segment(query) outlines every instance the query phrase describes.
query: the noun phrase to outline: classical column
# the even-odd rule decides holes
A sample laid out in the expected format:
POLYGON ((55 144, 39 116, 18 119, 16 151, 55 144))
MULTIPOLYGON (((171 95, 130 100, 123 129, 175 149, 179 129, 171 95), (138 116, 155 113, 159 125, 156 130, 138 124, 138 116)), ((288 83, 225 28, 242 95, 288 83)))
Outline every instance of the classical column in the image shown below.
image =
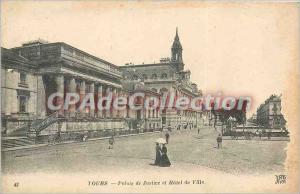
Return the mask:
MULTIPOLYGON (((76 83, 74 78, 70 78, 69 85, 69 89, 67 90, 71 93, 76 93, 76 83)), ((70 117, 75 117, 76 106, 77 105, 73 104, 71 106, 70 104, 69 111, 70 117)), ((75 97, 71 98, 71 101, 75 100, 74 99, 74 98, 75 97)))
MULTIPOLYGON (((117 112, 118 118, 123 118, 124 110, 118 110, 117 112)), ((121 89, 118 89, 118 93, 117 96, 119 97, 123 97, 123 95, 121 89)))
POLYGON ((123 118, 125 118, 130 117, 129 112, 129 107, 128 103, 129 105, 128 98, 128 97, 126 93, 124 91, 123 93, 123 98, 124 96, 127 100, 126 108, 124 110, 123 114, 123 118))
MULTIPOLYGON (((117 114, 118 118, 123 118, 123 116, 124 110, 117 110, 117 114)), ((119 88, 117 92, 117 97, 122 97, 123 95, 121 90, 119 88)))
MULTIPOLYGON (((14 83, 12 77, 13 79, 13 72, 7 69, 5 72, 5 82, 1 83, 3 84, 2 86, 8 87, 4 89, 5 96, 4 100, 3 98, 1 99, 5 101, 4 102, 4 107, 2 107, 2 110, 5 106, 5 115, 11 115, 11 106, 13 103, 13 98, 11 89, 8 88, 10 88, 12 83, 14 83)), ((1 75, 2 77, 2 74, 1 75)))
MULTIPOLYGON (((112 112, 111 111, 112 115, 112 118, 116 118, 117 116, 118 111, 116 110, 115 109, 112 105, 112 110, 111 108, 112 112)), ((117 99, 116 98, 118 97, 117 91, 117 88, 113 88, 113 101, 117 99)))
MULTIPOLYGON (((80 93, 79 91, 80 99, 80 104, 81 104, 85 96, 86 87, 85 85, 85 81, 83 81, 85 80, 81 81, 80 86, 80 93)), ((80 111, 80 116, 83 117, 85 116, 85 110, 86 112, 85 107, 83 107, 80 111)))
MULTIPOLYGON (((95 115, 95 107, 90 107, 89 111, 90 115, 90 117, 94 117, 95 115)), ((91 93, 94 97, 94 84, 93 81, 90 85, 90 87, 89 90, 90 88, 89 93, 91 93)))
POLYGON ((4 103, 5 107, 5 115, 11 115, 11 105, 12 105, 11 101, 13 98, 11 89, 6 88, 4 89, 5 93, 5 97, 4 99, 5 101, 5 105, 4 103))
MULTIPOLYGON (((106 106, 110 107, 106 110, 105 111, 105 117, 107 118, 111 118, 111 105, 108 106, 107 103, 110 101, 106 102, 108 101, 105 102, 105 108, 106 106)), ((111 95, 111 87, 107 86, 105 94, 105 96, 107 96, 111 95)))
MULTIPOLYGON (((123 110, 119 110, 118 112, 119 118, 124 118, 125 110, 127 109, 123 110)), ((123 93, 120 89, 119 92, 118 96, 123 97, 123 93)))
POLYGON ((61 109, 57 112, 59 112, 59 114, 63 114, 63 110, 64 96, 64 76, 62 75, 57 75, 55 78, 56 88, 56 92, 60 94, 61 96, 56 98, 56 106, 61 105, 61 109))
POLYGON ((128 111, 128 116, 129 118, 133 118, 134 116, 133 110, 130 108, 129 104, 129 100, 130 94, 127 93, 126 96, 128 104, 128 107, 127 105, 126 112, 127 110, 126 115, 127 118, 127 114, 128 111))
MULTIPOLYGON (((97 107, 98 105, 99 100, 101 100, 103 91, 103 86, 101 85, 99 85, 97 95, 97 107)), ((103 116, 103 110, 99 110, 98 108, 97 116, 100 118, 104 117, 103 116)), ((102 106, 102 104, 101 104, 98 106, 102 106)))
MULTIPOLYGON (((149 117, 149 116, 148 112, 149 114, 148 108, 147 108, 143 106, 143 109, 142 109, 144 113, 144 117, 145 119, 149 117)), ((148 98, 149 97, 145 95, 145 97, 144 101, 146 101, 148 98)), ((144 106, 144 103, 143 104, 144 106)))

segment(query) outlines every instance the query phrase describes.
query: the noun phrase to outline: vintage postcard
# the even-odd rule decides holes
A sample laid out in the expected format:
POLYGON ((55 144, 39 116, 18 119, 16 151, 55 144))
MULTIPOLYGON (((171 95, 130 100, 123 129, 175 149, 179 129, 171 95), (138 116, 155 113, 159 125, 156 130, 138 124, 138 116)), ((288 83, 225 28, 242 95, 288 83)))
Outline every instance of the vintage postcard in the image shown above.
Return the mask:
POLYGON ((58 1, 52 0, 36 1, 2 0, 1 5, 1 193, 299 193, 299 187, 299 2, 269 1, 114 1, 78 0, 58 1))

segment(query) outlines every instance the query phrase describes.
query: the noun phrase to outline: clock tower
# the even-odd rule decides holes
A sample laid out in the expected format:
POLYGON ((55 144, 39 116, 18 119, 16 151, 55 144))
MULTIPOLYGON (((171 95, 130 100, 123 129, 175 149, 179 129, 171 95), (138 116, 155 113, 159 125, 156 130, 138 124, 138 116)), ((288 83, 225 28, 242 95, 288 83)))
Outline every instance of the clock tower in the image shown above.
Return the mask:
POLYGON ((178 68, 179 71, 182 71, 184 66, 182 56, 182 46, 180 42, 178 32, 178 28, 176 28, 176 33, 171 49, 172 56, 171 58, 171 62, 175 64, 178 68))

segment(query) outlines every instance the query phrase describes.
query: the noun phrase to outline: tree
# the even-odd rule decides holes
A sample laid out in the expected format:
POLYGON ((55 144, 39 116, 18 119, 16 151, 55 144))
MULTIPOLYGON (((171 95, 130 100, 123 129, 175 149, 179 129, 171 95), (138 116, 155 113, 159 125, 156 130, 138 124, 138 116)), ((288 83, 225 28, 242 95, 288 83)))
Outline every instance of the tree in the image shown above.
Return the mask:
MULTIPOLYGON (((222 108, 220 108, 216 110, 212 109, 212 113, 215 115, 218 114, 221 122, 224 123, 225 123, 228 121, 229 117, 235 118, 237 123, 240 124, 245 124, 246 120, 246 113, 247 101, 244 101, 241 109, 239 111, 238 107, 238 103, 239 101, 237 98, 236 101, 235 107, 230 110, 226 110, 222 108)), ((212 107, 214 107, 214 103, 212 103, 212 107)))

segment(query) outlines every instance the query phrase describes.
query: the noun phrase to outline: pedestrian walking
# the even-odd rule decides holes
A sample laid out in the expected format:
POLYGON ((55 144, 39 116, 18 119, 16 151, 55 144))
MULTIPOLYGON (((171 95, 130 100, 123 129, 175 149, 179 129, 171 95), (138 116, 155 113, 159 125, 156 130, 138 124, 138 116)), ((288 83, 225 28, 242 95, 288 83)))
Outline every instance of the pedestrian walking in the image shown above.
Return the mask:
POLYGON ((162 154, 160 159, 159 166, 164 167, 170 167, 171 164, 169 159, 167 155, 167 148, 165 144, 163 144, 162 148, 162 152, 161 152, 162 154))
POLYGON ((159 165, 161 158, 162 151, 161 147, 159 143, 156 143, 156 156, 155 160, 154 165, 159 165))
POLYGON ((171 125, 168 125, 168 131, 171 132, 172 130, 171 125))
POLYGON ((166 140, 167 145, 169 143, 169 139, 170 135, 169 132, 166 132, 165 136, 166 140))
POLYGON ((113 149, 113 146, 115 142, 114 135, 112 135, 109 139, 109 148, 108 146, 109 149, 113 149))
POLYGON ((82 140, 83 142, 87 141, 88 136, 85 132, 85 134, 83 134, 82 140))
POLYGON ((222 137, 220 133, 217 138, 217 146, 218 150, 220 148, 222 148, 222 137))
POLYGON ((61 135, 60 131, 58 131, 56 136, 55 143, 60 143, 61 141, 61 135))
POLYGON ((200 127, 198 127, 198 136, 200 132, 200 127))
POLYGON ((261 141, 262 136, 262 132, 259 131, 259 138, 261 141))

